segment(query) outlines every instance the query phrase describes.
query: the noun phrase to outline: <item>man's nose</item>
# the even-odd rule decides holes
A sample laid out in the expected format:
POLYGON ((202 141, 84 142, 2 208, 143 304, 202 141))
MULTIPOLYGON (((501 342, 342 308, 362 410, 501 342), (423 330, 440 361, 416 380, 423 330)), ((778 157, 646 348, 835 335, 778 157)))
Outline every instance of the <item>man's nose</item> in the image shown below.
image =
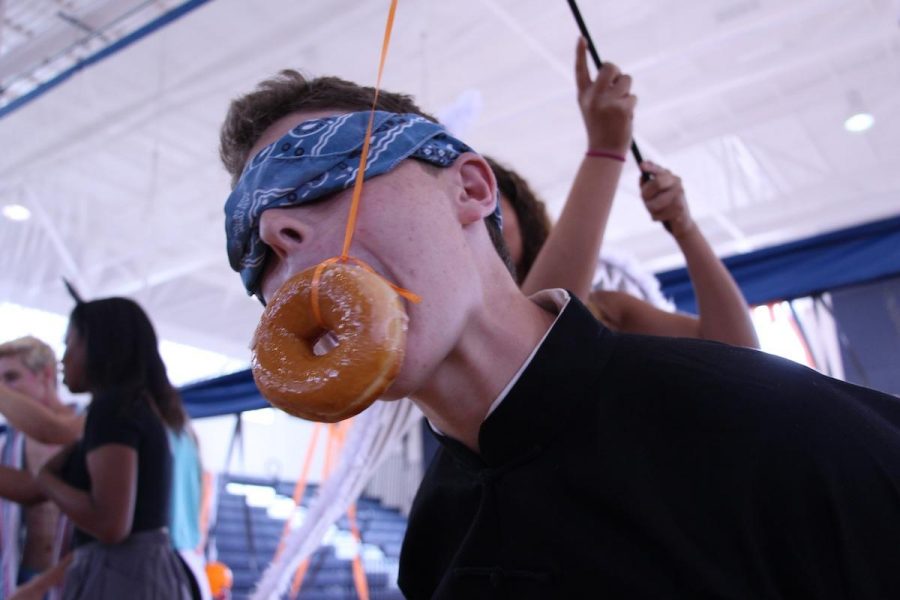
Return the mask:
POLYGON ((283 260, 294 252, 299 250, 308 237, 309 232, 304 224, 288 209, 273 208, 261 213, 259 229, 260 238, 279 258, 283 260))

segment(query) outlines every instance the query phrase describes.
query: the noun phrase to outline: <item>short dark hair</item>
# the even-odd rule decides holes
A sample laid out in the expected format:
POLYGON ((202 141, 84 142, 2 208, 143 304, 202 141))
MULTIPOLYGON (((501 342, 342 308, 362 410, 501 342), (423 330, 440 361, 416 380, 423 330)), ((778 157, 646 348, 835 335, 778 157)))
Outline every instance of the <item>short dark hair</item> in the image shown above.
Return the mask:
POLYGON ((159 353, 157 336, 148 316, 136 302, 125 298, 113 297, 86 302, 79 302, 70 314, 70 325, 84 341, 86 350, 86 376, 91 388, 100 391, 113 391, 123 395, 123 410, 127 412, 130 402, 150 401, 166 425, 177 432, 183 431, 187 418, 179 394, 169 380, 164 363, 159 353))
MULTIPOLYGON (((353 111, 367 110, 371 108, 376 94, 375 88, 363 86, 337 77, 328 76, 308 79, 296 70, 283 70, 275 77, 262 81, 255 90, 232 101, 220 132, 220 157, 231 178, 231 186, 235 186, 249 157, 249 153, 266 129, 280 119, 294 112, 333 109, 353 111)), ((398 113, 413 113, 438 123, 436 118, 421 109, 409 95, 379 90, 375 109, 398 113)), ((484 220, 494 247, 514 276, 515 272, 499 227, 489 219, 484 220)))
POLYGON ((500 193, 507 199, 512 206, 518 220, 523 248, 520 264, 515 265, 513 272, 519 284, 525 280, 537 256, 550 233, 551 223, 544 202, 539 199, 524 179, 511 169, 490 157, 484 156, 495 175, 500 193))

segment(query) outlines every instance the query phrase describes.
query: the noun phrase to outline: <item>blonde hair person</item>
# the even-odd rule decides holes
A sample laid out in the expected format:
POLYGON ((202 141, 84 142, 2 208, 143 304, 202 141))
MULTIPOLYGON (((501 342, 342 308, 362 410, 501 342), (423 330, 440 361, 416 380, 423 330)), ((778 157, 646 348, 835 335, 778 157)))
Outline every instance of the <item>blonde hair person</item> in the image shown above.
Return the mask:
POLYGON ((0 570, 0 594, 8 599, 18 584, 26 582, 53 567, 59 559, 65 542, 66 522, 55 505, 46 501, 38 489, 33 475, 61 446, 52 440, 52 433, 40 425, 40 414, 64 420, 74 417, 74 411, 60 401, 57 390, 57 359, 51 347, 32 335, 0 343, 0 411, 6 416, 8 423, 2 449, 0 471, 0 512, 2 519, 0 530, 0 545, 2 549, 2 566, 0 570))
POLYGON ((54 352, 49 345, 33 336, 25 336, 0 344, 0 358, 15 356, 30 370, 35 373, 49 369, 53 371, 53 384, 56 388, 56 378, 57 360, 54 352))

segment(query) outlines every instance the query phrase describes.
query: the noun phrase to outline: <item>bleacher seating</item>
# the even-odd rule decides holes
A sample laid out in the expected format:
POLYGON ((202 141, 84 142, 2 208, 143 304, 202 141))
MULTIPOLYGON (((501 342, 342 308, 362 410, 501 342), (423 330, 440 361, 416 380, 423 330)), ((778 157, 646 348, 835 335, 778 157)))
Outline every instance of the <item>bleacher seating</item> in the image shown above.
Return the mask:
MULTIPOLYGON (((266 506, 248 505, 246 496, 240 491, 247 486, 270 487, 281 497, 292 497, 293 483, 232 476, 220 483, 217 524, 211 533, 216 545, 219 560, 230 567, 234 575, 232 599, 240 600, 248 598, 261 574, 273 558, 285 522, 283 516, 272 516, 266 506)), ((384 507, 377 500, 363 497, 357 502, 357 521, 363 544, 364 565, 371 600, 402 600, 403 596, 395 585, 400 548, 406 527, 406 520, 398 511, 384 507)), ((340 535, 332 535, 311 557, 298 600, 347 600, 357 598, 352 575, 352 556, 343 556, 338 547, 340 535)), ((346 516, 336 523, 337 532, 346 538, 349 526, 346 516)), ((316 492, 315 486, 309 486, 301 504, 306 507, 316 492)))

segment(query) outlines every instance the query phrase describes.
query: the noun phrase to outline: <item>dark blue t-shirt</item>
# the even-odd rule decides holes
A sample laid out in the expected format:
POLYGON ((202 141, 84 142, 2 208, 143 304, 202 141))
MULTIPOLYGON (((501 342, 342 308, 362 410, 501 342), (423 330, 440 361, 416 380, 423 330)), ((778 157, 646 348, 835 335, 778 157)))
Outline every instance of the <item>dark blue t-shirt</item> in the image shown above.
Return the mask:
MULTIPOLYGON (((91 484, 86 462, 86 454, 107 444, 120 444, 135 449, 138 454, 137 492, 131 533, 168 526, 169 499, 171 482, 171 458, 164 424, 145 400, 128 401, 127 407, 122 395, 105 391, 94 396, 88 410, 83 437, 77 444, 62 470, 62 479, 78 489, 90 490, 91 484)), ((73 545, 78 546, 95 540, 90 534, 76 528, 73 545)))

